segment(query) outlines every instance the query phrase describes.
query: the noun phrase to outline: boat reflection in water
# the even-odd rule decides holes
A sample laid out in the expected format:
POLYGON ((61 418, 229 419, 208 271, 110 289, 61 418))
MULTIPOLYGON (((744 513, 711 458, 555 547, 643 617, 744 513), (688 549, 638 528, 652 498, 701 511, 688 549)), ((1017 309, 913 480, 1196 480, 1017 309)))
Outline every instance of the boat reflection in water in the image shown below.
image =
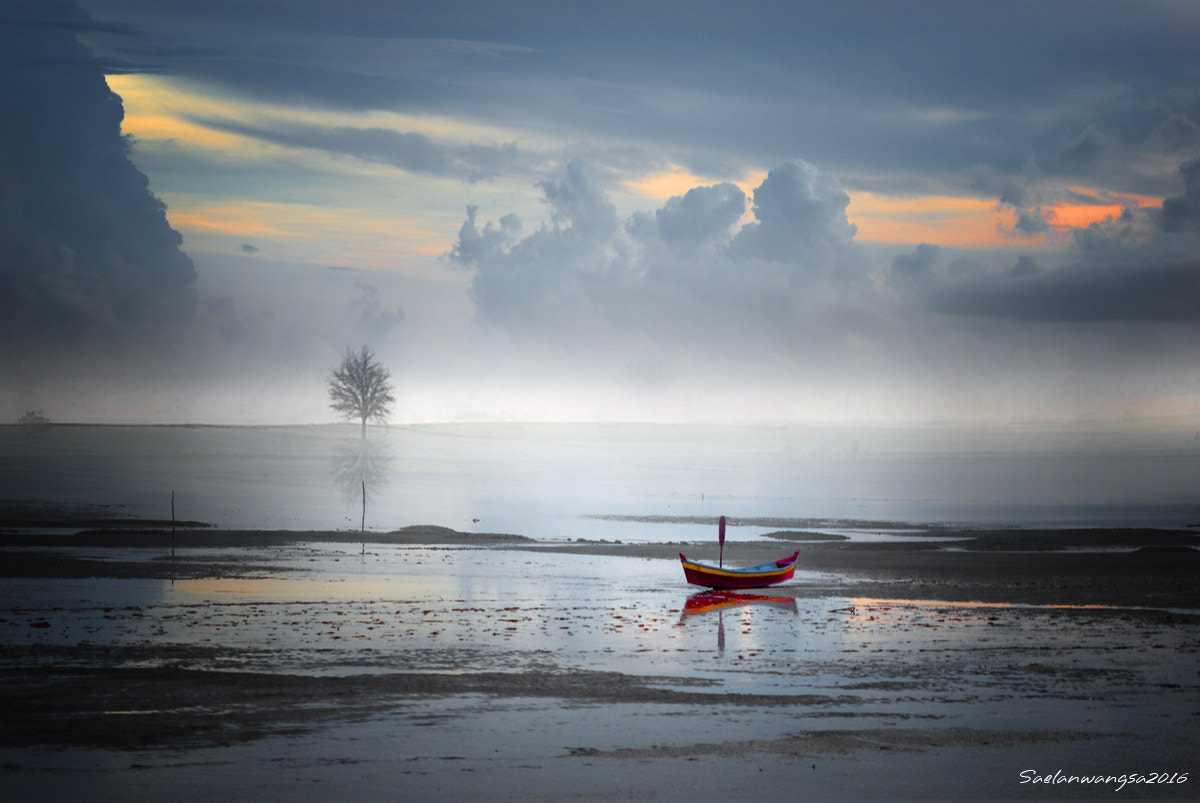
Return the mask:
POLYGON ((684 616, 692 615, 740 605, 764 604, 798 613, 796 599, 791 597, 761 595, 722 590, 712 590, 692 595, 686 602, 683 611, 684 616))
POLYGON ((711 590, 693 595, 686 600, 681 618, 681 625, 691 616, 716 611, 718 615, 718 639, 717 646, 718 652, 723 652, 725 645, 725 634, 723 618, 724 609, 732 607, 758 605, 766 605, 799 614, 796 599, 789 597, 760 595, 724 590, 711 590))

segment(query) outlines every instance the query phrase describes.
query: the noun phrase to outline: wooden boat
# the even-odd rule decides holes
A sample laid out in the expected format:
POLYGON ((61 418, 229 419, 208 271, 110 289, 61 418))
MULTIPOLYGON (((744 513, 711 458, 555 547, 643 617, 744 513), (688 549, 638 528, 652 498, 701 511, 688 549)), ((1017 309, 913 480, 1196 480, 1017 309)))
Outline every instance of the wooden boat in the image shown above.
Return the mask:
POLYGON ((790 557, 756 566, 743 568, 727 568, 689 561, 682 552, 678 554, 688 583, 712 588, 731 589, 760 588, 783 582, 793 577, 799 553, 798 549, 790 557))

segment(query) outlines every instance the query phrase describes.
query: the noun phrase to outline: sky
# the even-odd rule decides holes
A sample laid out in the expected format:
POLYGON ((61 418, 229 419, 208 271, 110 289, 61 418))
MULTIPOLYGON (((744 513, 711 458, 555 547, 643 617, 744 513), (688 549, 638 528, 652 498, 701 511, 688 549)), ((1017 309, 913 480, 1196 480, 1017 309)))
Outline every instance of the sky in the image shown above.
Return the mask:
POLYGON ((778 421, 833 423, 1083 424, 1200 418, 1200 4, 1186 2, 485 2, 0 0, 0 421, 37 409, 53 421, 133 423, 318 423, 333 420, 324 381, 345 350, 367 344, 390 370, 397 394, 392 422, 513 420, 778 421))

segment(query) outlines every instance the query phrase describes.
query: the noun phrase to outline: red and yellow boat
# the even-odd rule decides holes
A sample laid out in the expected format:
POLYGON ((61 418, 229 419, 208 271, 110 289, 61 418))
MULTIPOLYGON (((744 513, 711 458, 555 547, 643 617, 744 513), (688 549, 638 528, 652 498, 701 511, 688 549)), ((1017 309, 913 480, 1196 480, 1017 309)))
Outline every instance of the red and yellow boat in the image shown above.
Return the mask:
POLYGON ((798 549, 790 557, 755 566, 743 568, 728 568, 689 561, 683 553, 679 555, 687 582, 691 584, 722 589, 740 589, 766 587, 791 579, 794 574, 799 553, 798 549))
POLYGON ((718 521, 719 531, 719 541, 721 552, 720 565, 716 566, 689 561, 683 553, 678 553, 688 583, 718 589, 741 589, 765 587, 785 581, 793 577, 799 553, 798 549, 789 557, 769 563, 743 568, 723 568, 723 550, 725 539, 726 517, 721 515, 718 521))

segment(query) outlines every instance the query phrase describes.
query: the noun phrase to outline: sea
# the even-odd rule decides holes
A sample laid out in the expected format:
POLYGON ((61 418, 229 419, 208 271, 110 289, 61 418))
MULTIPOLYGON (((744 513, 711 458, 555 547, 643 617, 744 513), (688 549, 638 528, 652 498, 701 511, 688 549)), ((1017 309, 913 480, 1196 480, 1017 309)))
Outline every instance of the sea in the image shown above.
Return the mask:
POLYGON ((920 426, 915 427, 715 424, 515 423, 369 426, 364 437, 356 424, 300 426, 125 426, 69 425, 0 427, 0 501, 84 510, 98 515, 200 521, 225 529, 391 531, 412 525, 437 525, 468 532, 513 533, 544 541, 676 542, 712 539, 718 515, 729 516, 731 541, 785 529, 853 532, 858 539, 888 527, 888 538, 934 525, 986 528, 1152 527, 1181 528, 1200 523, 1200 425, 1187 421, 1170 425, 920 426))

